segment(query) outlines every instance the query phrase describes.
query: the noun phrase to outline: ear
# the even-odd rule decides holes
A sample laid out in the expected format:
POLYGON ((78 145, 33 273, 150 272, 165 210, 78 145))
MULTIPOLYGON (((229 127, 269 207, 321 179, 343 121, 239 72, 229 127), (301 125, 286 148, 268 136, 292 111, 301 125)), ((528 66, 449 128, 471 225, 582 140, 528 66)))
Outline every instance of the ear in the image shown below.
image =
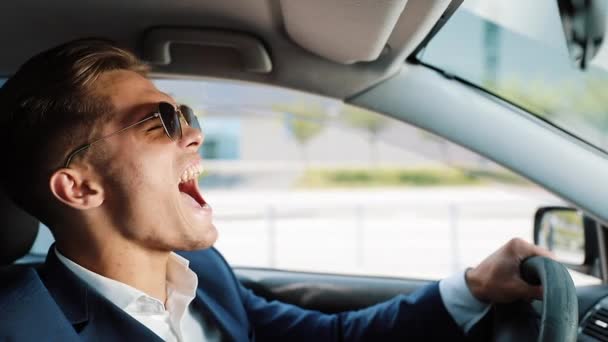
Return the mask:
POLYGON ((56 198, 65 204, 71 207, 82 210, 90 209, 100 206, 103 202, 104 198, 103 189, 100 184, 92 180, 86 178, 82 172, 76 169, 67 168, 63 168, 54 172, 50 179, 50 189, 56 198))

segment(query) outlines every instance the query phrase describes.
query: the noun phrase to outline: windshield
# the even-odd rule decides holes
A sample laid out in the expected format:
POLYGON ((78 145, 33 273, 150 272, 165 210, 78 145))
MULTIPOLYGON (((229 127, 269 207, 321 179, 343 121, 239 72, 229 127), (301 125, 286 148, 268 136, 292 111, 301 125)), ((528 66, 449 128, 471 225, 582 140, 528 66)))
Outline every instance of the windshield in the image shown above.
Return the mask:
POLYGON ((570 61, 556 0, 539 0, 535 1, 521 0, 502 1, 494 0, 466 0, 417 57, 422 62, 480 87, 546 120, 604 151, 608 151, 608 73, 608 48, 605 44, 586 71, 581 71, 570 61))

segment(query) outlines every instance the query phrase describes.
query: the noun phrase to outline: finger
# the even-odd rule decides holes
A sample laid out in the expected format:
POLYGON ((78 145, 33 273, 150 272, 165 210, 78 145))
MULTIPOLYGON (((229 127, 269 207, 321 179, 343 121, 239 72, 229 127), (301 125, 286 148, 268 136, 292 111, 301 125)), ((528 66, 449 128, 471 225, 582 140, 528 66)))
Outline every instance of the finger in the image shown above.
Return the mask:
POLYGON ((543 300, 543 290, 542 286, 537 286, 531 285, 520 278, 516 278, 514 286, 517 288, 517 298, 528 301, 537 300, 543 300))
POLYGON ((534 254, 536 255, 543 256, 551 259, 555 259, 556 258, 554 253, 544 248, 538 246, 532 245, 534 254))
POLYGON ((537 300, 543 300, 544 291, 543 290, 542 286, 529 286, 530 288, 529 287, 528 293, 530 293, 530 300, 534 299, 537 300))
POLYGON ((541 256, 546 257, 551 259, 555 259, 555 255, 550 251, 546 249, 532 244, 522 240, 518 239, 516 246, 517 254, 521 256, 522 259, 533 256, 541 256))

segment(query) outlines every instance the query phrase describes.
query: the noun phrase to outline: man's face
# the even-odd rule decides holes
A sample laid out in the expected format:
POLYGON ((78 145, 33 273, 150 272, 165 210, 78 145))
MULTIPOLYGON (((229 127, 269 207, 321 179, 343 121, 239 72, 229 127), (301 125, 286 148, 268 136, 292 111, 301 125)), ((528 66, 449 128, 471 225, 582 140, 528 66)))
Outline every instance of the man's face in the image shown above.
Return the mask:
MULTIPOLYGON (((155 118, 129 129, 102 142, 103 155, 98 162, 92 162, 103 189, 104 199, 100 209, 103 214, 103 220, 110 222, 116 233, 146 248, 165 250, 193 250, 211 246, 217 238, 217 232, 212 222, 211 209, 202 198, 197 179, 193 176, 200 167, 201 160, 198 151, 203 141, 202 132, 190 127, 182 120, 182 139, 170 140, 162 127, 160 119, 155 118)), ((156 111, 161 100, 176 105, 172 98, 158 90, 149 80, 134 72, 120 70, 103 73, 94 86, 96 93, 109 97, 115 108, 115 114, 103 128, 103 135, 111 133, 136 122, 156 111)))

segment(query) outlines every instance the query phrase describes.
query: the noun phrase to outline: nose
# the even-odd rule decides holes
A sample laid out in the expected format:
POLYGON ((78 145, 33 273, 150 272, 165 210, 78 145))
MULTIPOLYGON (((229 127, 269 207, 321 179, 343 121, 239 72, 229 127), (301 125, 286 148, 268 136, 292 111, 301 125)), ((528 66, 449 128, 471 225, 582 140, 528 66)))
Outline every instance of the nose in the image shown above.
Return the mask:
POLYGON ((183 148, 191 149, 195 151, 199 149, 202 144, 204 140, 204 135, 202 131, 198 129, 192 127, 186 124, 182 124, 182 138, 178 142, 179 146, 183 148))

